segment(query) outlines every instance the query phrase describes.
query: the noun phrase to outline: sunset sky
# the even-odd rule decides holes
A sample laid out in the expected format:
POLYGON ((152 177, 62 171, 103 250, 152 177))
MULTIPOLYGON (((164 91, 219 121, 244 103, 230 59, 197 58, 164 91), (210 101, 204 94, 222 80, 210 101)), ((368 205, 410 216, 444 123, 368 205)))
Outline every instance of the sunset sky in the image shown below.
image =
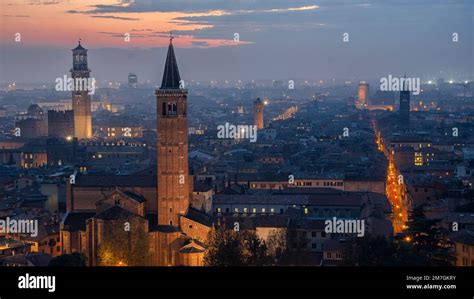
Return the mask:
POLYGON ((368 0, 363 1, 333 0, 310 1, 306 0, 237 0, 85 0, 1 0, 0 81, 47 82, 67 72, 71 63, 70 51, 81 37, 84 46, 89 49, 90 67, 94 75, 101 79, 124 81, 129 72, 136 72, 140 80, 159 80, 165 49, 169 41, 169 31, 173 31, 179 66, 185 78, 198 80, 226 79, 233 80, 305 78, 312 79, 335 77, 373 77, 390 74, 410 73, 428 78, 442 77, 460 79, 472 79, 474 1, 464 0, 390 0, 386 1, 368 0), (453 31, 459 33, 459 43, 453 43, 451 39, 453 31), (342 43, 342 34, 349 33, 350 43, 342 43), (15 42, 16 33, 21 34, 21 42, 15 42), (234 41, 235 33, 239 34, 240 42, 234 41), (125 41, 126 33, 130 34, 130 42, 125 41))

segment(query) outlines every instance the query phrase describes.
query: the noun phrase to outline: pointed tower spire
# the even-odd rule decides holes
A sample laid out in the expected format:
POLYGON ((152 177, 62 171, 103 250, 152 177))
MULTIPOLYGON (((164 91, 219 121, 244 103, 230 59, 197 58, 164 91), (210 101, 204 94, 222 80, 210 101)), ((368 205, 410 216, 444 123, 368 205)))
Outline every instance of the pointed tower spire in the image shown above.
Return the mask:
POLYGON ((172 42, 173 38, 171 31, 170 34, 170 43, 168 49, 165 65, 162 82, 160 89, 179 89, 180 85, 180 77, 177 63, 172 42))

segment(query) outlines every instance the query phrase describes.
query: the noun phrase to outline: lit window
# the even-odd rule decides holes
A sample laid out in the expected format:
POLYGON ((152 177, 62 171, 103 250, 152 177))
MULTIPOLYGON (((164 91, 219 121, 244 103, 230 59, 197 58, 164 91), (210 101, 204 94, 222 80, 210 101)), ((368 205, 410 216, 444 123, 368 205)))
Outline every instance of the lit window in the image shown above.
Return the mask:
POLYGON ((266 211, 265 207, 264 209, 263 207, 261 210, 262 213, 265 213, 266 211))
POLYGON ((237 213, 239 213, 239 209, 238 208, 234 208, 234 212, 237 213))
POLYGON ((271 214, 275 213, 274 212, 274 208, 271 208, 270 211, 271 214))
POLYGON ((243 212, 246 213, 248 212, 248 209, 247 208, 243 208, 243 212))
POLYGON ((252 210, 252 214, 253 212, 255 214, 257 211, 256 207, 255 209, 254 207, 252 210))

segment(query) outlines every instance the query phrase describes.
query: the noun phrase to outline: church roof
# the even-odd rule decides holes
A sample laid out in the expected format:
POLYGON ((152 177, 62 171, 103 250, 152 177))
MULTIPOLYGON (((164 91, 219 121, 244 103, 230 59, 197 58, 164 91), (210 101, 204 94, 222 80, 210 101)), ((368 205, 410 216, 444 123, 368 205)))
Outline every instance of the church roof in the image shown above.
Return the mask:
POLYGON ((172 39, 170 39, 170 43, 168 49, 165 65, 162 82, 160 89, 179 89, 180 85, 180 77, 177 63, 172 42, 172 39))
POLYGON ((76 176, 76 186, 85 187, 85 186, 94 187, 156 187, 157 183, 156 176, 152 175, 115 175, 93 174, 85 175, 79 174, 81 175, 76 176))
POLYGON ((86 220, 94 216, 95 212, 68 212, 63 220, 64 230, 72 232, 73 231, 80 231, 78 230, 85 231, 86 229, 86 220))
POLYGON ((200 211, 191 207, 188 210, 187 214, 183 217, 185 217, 193 221, 209 227, 212 225, 212 221, 211 216, 202 211, 200 211))
POLYGON ((141 195, 139 195, 130 191, 124 191, 123 193, 127 196, 139 203, 142 203, 146 201, 146 199, 141 195))
POLYGON ((201 253, 205 251, 194 247, 188 247, 186 248, 180 249, 180 253, 186 254, 195 253, 201 253))
POLYGON ((124 209, 119 206, 114 206, 100 213, 96 214, 93 218, 105 220, 113 220, 126 219, 132 217, 137 216, 136 214, 132 213, 127 210, 124 209))

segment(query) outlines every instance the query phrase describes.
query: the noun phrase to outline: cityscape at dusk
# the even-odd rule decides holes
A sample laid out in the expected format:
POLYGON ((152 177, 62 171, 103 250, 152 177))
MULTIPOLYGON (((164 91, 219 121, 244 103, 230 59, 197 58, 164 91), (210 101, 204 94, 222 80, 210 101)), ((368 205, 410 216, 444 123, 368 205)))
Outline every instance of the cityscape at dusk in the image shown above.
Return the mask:
MULTIPOLYGON (((388 273, 383 277, 368 271, 364 290, 374 289, 369 280, 384 279, 378 287, 393 289, 393 295, 414 296, 434 292, 454 298, 467 287, 474 263, 474 2, 466 0, 368 0, 272 1, 178 0, 4 0, 0 6, 0 267, 21 272, 5 272, 2 281, 14 275, 15 285, 5 285, 5 290, 34 289, 66 296, 83 294, 71 278, 87 273, 88 283, 105 289, 104 270, 118 267, 161 275, 200 269, 273 268, 277 271, 314 271, 313 276, 329 281, 326 289, 337 290, 340 283, 361 291, 351 277, 353 269, 379 268, 388 273), (52 270, 65 266, 70 276, 52 270), (335 272, 347 276, 334 280, 335 272), (26 266, 38 271, 22 272, 26 266)), ((127 288, 138 288, 143 272, 106 272, 130 280, 127 288)), ((297 275, 289 274, 286 288, 298 288, 297 275)), ((219 275, 211 272, 192 272, 201 277, 219 275)), ((166 276, 178 286, 181 280, 166 276)), ((254 272, 256 282, 265 279, 254 272)))

